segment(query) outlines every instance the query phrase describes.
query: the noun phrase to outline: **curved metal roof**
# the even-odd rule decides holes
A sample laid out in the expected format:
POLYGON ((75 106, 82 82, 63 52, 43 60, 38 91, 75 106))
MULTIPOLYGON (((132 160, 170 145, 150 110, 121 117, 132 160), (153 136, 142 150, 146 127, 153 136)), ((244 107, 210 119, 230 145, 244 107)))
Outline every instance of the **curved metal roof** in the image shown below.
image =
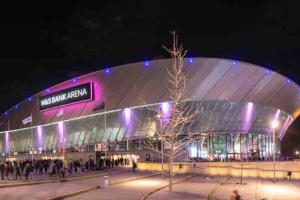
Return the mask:
MULTIPOLYGON (((76 81, 70 80, 57 85, 36 94, 29 100, 24 101, 15 108, 10 109, 7 115, 2 115, 1 120, 1 130, 7 130, 7 121, 10 120, 10 129, 15 129, 27 127, 31 124, 23 125, 22 120, 32 114, 33 118, 33 125, 45 124, 88 115, 104 111, 102 110, 94 111, 92 110, 104 101, 105 101, 107 111, 136 106, 140 104, 142 99, 150 104, 168 101, 168 95, 167 67, 171 65, 172 59, 159 60, 149 61, 148 66, 143 62, 128 64, 112 68, 108 71, 103 70, 82 76, 76 78, 76 81), (93 82, 94 91, 95 93, 94 100, 40 112, 39 107, 39 97, 86 82, 93 82), (57 114, 63 110, 63 115, 57 114)), ((293 115, 295 119, 299 113, 300 103, 300 97, 299 86, 295 83, 287 78, 277 73, 252 64, 241 62, 215 58, 194 58, 185 60, 185 72, 189 77, 186 87, 186 97, 202 101, 215 100, 221 100, 239 102, 252 102, 256 104, 264 105, 282 110, 293 115)))

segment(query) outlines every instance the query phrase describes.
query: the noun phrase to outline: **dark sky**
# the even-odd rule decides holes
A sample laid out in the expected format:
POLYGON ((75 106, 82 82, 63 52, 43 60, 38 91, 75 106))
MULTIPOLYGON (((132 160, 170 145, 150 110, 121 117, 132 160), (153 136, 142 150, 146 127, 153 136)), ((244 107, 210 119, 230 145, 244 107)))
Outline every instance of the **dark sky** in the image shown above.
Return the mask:
MULTIPOLYGON (((0 64, 1 68, 0 79, 0 89, 1 99, 0 110, 3 112, 17 103, 37 92, 72 77, 94 71, 105 67, 156 58, 162 58, 166 56, 160 45, 170 43, 169 31, 175 29, 178 33, 181 41, 189 51, 189 56, 200 57, 219 57, 240 60, 264 66, 281 73, 300 84, 300 11, 300 1, 296 0, 268 1, 242 1, 238 0, 224 1, 211 0, 207 1, 194 1, 202 4, 195 4, 191 1, 158 1, 152 0, 126 1, 122 0, 80 1, 73 1, 35 1, 31 5, 28 0, 21 4, 14 1, 9 5, 5 4, 0 5, 0 64)), ((289 130, 289 134, 285 138, 283 144, 283 151, 292 152, 296 148, 300 148, 300 119, 289 130)))

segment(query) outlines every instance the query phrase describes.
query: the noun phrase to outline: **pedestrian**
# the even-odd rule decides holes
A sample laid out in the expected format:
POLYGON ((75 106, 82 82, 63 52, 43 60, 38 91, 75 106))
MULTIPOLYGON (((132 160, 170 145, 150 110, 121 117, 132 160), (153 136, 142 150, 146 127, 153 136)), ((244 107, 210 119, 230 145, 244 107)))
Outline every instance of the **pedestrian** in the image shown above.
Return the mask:
POLYGON ((133 160, 132 166, 133 172, 135 172, 137 167, 137 163, 134 161, 133 160))
POLYGON ((28 180, 28 178, 31 168, 29 163, 26 163, 25 167, 24 168, 24 175, 26 180, 28 180))
POLYGON ((291 180, 292 172, 293 171, 288 171, 287 174, 287 179, 290 180, 291 180))
POLYGON ((7 161, 4 165, 4 176, 5 176, 8 181, 9 179, 9 168, 8 163, 7 161))
POLYGON ((15 179, 16 179, 20 178, 21 180, 21 168, 19 162, 16 162, 16 166, 15 164, 16 168, 16 171, 15 176, 16 174, 15 179))
POLYGON ((241 199, 240 195, 239 195, 237 190, 234 190, 232 191, 231 200, 241 200, 241 199))
POLYGON ((4 163, 2 162, 1 161, 0 166, 1 180, 4 180, 4 163))

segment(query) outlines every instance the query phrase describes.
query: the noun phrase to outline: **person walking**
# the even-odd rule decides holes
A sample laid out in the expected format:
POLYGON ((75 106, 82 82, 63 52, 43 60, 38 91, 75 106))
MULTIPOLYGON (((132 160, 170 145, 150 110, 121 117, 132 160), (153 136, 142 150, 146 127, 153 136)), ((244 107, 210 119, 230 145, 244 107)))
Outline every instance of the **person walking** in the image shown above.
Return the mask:
POLYGON ((135 172, 137 167, 137 163, 134 161, 133 160, 132 166, 133 172, 135 172))
POLYGON ((15 168, 16 172, 15 175, 15 179, 19 179, 17 178, 21 179, 21 168, 19 162, 16 162, 15 164, 15 168))
POLYGON ((28 178, 31 168, 29 163, 27 162, 24 168, 24 175, 26 180, 28 180, 28 178))
POLYGON ((241 196, 239 195, 237 190, 234 190, 232 191, 231 200, 241 200, 241 196))
POLYGON ((1 161, 0 166, 1 180, 4 180, 4 163, 2 162, 1 161))
POLYGON ((67 159, 64 159, 62 162, 62 171, 61 169, 62 178, 65 178, 65 175, 68 168, 68 163, 67 159))

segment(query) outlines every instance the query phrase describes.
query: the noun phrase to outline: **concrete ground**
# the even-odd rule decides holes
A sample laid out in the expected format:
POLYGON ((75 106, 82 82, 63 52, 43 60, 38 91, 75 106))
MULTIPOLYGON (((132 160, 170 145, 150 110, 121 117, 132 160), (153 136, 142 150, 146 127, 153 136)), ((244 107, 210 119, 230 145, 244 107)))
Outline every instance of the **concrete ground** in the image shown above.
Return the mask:
MULTIPOLYGON (((35 185, 27 185, 15 187, 0 188, 0 199, 11 199, 9 200, 18 199, 45 199, 65 194, 92 187, 103 184, 103 177, 100 173, 98 177, 86 179, 72 181, 51 183, 35 185)), ((142 176, 150 173, 143 173, 135 174, 131 172, 123 172, 125 173, 114 174, 110 176, 111 181, 115 181, 124 180, 129 178, 142 176)))
MULTIPOLYGON (((205 199, 210 192, 215 189, 209 199, 214 200, 229 200, 231 196, 231 192, 236 189, 239 193, 243 200, 259 200, 263 199, 270 200, 300 200, 300 181, 295 181, 279 180, 274 184, 271 180, 252 179, 248 178, 243 180, 244 184, 237 184, 241 180, 238 178, 232 178, 228 179, 223 185, 217 184, 224 180, 224 177, 213 177, 208 179, 202 176, 197 176, 189 180, 178 184, 174 186, 174 191, 171 199, 177 200, 182 199, 197 200, 201 199, 205 199)), ((166 188, 151 195, 148 199, 153 200, 157 200, 168 199, 168 189, 166 188)))
MULTIPOLYGON (((142 179, 128 182, 111 186, 107 188, 94 190, 86 193, 69 198, 66 199, 71 200, 100 200, 98 199, 105 200, 115 200, 119 199, 126 200, 137 200, 141 199, 144 195, 153 190, 160 187, 164 186, 168 184, 168 177, 163 178, 159 175, 157 176, 142 179)), ((176 176, 175 181, 184 178, 188 176, 189 175, 180 175, 176 176)))
MULTIPOLYGON (((174 185, 174 191, 172 194, 172 199, 205 199, 208 194, 211 193, 210 199, 217 200, 230 199, 231 191, 237 188, 243 200, 256 200, 260 199, 275 200, 300 200, 300 181, 296 181, 278 180, 274 185, 270 180, 252 179, 248 178, 244 179, 245 184, 235 184, 240 181, 239 178, 214 177, 207 177, 203 175, 198 175, 194 177, 178 184, 174 185), (224 184, 219 183, 226 179, 224 184)), ((25 186, 6 188, 0 188, 0 199, 8 199, 12 200, 17 199, 25 200, 34 199, 46 199, 75 192, 81 190, 97 186, 104 186, 104 179, 101 175, 98 177, 66 182, 50 183, 38 185, 25 186)), ((162 178, 160 174, 149 177, 112 185, 99 189, 97 189, 68 198, 70 200, 85 199, 92 200, 96 199, 107 200, 119 199, 126 200, 138 200, 149 192, 168 184, 168 177, 162 178)), ((113 174, 109 176, 110 183, 142 177, 154 174, 150 172, 124 172, 117 174, 113 174)), ((154 200, 169 199, 168 188, 165 188, 150 195, 147 199, 154 200)), ((180 180, 190 175, 177 175, 175 180, 180 180)))

